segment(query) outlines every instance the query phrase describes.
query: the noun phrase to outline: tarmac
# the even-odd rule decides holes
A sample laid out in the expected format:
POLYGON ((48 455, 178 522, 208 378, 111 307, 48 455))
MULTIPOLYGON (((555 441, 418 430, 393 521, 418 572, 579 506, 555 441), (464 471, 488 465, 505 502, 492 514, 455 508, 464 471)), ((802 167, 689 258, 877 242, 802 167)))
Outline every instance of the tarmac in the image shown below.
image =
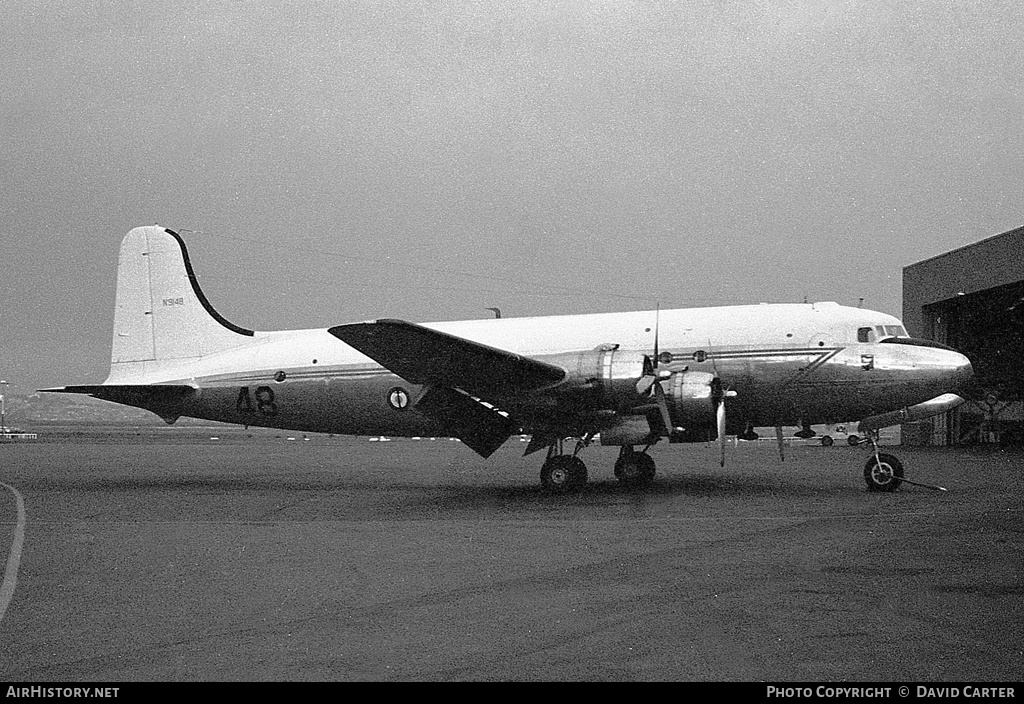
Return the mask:
POLYGON ((946 493, 908 484, 892 494, 868 493, 862 475, 868 449, 843 447, 790 447, 782 463, 770 442, 730 445, 724 469, 713 445, 656 445, 657 479, 646 490, 625 489, 612 476, 615 448, 590 447, 582 453, 592 480, 580 493, 552 496, 538 486, 542 453, 521 458, 524 443, 509 442, 487 461, 448 440, 374 442, 350 438, 190 431, 184 434, 84 436, 66 441, 0 445, 0 555, 8 604, 0 603, 0 680, 26 682, 241 681, 533 681, 1014 682, 1024 673, 1024 499, 1024 454, 993 449, 885 448, 902 459, 909 479, 947 487, 946 493))

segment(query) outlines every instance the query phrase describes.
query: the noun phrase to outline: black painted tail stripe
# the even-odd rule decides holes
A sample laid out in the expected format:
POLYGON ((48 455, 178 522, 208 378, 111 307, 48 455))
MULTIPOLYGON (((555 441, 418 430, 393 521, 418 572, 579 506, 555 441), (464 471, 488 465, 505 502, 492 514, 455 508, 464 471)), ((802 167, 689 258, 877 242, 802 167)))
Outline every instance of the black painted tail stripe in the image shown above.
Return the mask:
POLYGON ((164 228, 167 233, 174 237, 180 247, 188 278, 199 301, 208 314, 224 327, 238 334, 248 336, 254 336, 254 331, 233 324, 216 311, 203 292, 191 264, 186 246, 182 238, 175 232, 167 228, 164 228))

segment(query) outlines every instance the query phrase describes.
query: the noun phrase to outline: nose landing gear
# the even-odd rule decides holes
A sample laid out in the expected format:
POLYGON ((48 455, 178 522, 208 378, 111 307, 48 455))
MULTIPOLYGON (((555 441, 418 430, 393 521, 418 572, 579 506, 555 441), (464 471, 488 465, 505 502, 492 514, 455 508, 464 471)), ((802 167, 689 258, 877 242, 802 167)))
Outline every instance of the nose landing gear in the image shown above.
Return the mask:
POLYGON ((901 463, 895 456, 884 453, 877 453, 877 446, 866 464, 864 470, 864 478, 869 491, 878 492, 891 492, 896 490, 903 481, 904 469, 901 463))
POLYGON ((869 434, 869 441, 872 446, 872 453, 865 465, 864 472, 864 478, 869 491, 876 492, 893 492, 903 483, 944 492, 948 490, 944 487, 910 480, 905 478, 903 465, 894 455, 878 452, 878 447, 873 435, 869 434))

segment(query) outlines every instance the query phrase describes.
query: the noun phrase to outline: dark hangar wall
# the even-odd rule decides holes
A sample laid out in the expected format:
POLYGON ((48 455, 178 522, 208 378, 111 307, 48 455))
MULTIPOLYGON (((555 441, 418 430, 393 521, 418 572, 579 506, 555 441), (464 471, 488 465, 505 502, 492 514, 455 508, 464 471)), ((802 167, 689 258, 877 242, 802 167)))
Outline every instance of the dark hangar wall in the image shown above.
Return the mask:
POLYGON ((969 357, 975 370, 975 384, 969 395, 969 403, 920 429, 908 428, 908 437, 921 437, 922 441, 940 444, 992 443, 1024 445, 1024 231, 1022 227, 906 267, 903 271, 903 320, 910 334, 951 345, 969 357))

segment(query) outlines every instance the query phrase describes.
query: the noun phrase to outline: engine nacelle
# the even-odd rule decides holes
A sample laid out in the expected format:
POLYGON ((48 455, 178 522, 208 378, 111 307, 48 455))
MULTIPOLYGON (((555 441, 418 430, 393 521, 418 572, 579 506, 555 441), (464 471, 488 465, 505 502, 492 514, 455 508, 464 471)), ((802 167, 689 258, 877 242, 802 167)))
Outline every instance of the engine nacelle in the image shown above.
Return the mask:
MULTIPOLYGON (((669 433, 670 442, 705 442, 716 438, 716 406, 719 391, 716 387, 717 381, 713 374, 682 371, 675 373, 662 383, 674 429, 669 433)), ((601 445, 638 445, 650 443, 658 438, 652 427, 645 412, 641 415, 619 414, 612 423, 601 429, 601 445)), ((634 382, 634 404, 639 400, 643 406, 650 406, 652 398, 637 395, 634 382)))
POLYGON ((716 409, 718 401, 718 393, 715 387, 718 382, 712 373, 683 371, 675 373, 667 382, 663 382, 667 397, 670 415, 675 425, 690 429, 714 427, 716 423, 716 409))
POLYGON ((627 411, 641 403, 643 396, 637 392, 636 385, 643 375, 645 355, 640 352, 619 350, 617 345, 606 344, 595 349, 582 352, 566 353, 541 357, 544 361, 562 366, 568 373, 567 379, 554 389, 561 401, 579 409, 585 408, 627 411))
MULTIPOLYGON (((545 361, 558 364, 567 370, 569 378, 554 390, 561 404, 571 405, 575 410, 592 409, 628 415, 642 407, 650 407, 655 401, 652 394, 638 391, 637 384, 644 376, 646 355, 642 352, 620 350, 616 345, 602 345, 596 349, 583 352, 562 354, 545 357, 545 361)), ((715 427, 717 395, 715 375, 704 372, 691 372, 684 369, 674 371, 669 377, 660 381, 665 394, 673 426, 689 429, 715 427)), ((641 433, 641 426, 629 422, 627 434, 633 435, 641 433)))

